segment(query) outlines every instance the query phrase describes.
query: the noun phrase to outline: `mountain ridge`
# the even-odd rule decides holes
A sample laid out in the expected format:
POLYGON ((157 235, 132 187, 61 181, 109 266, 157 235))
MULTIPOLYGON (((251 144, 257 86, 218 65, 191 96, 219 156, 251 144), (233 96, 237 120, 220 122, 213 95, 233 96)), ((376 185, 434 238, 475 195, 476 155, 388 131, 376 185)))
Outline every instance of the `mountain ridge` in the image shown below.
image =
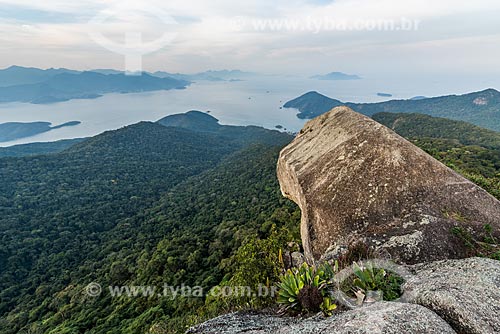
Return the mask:
POLYGON ((330 98, 317 92, 308 92, 284 104, 284 108, 293 108, 299 110, 297 117, 304 119, 308 119, 313 118, 329 111, 335 107, 344 105, 354 110, 367 116, 371 116, 377 113, 383 112, 400 113, 413 113, 426 114, 432 116, 464 121, 489 129, 500 131, 500 92, 492 88, 489 88, 484 90, 460 95, 450 95, 414 100, 393 100, 376 103, 362 103, 344 102, 330 98))
POLYGON ((57 68, 41 69, 33 67, 25 67, 14 65, 4 69, 0 69, 0 87, 12 86, 14 85, 31 84, 38 83, 49 79, 58 74, 65 73, 71 73, 75 74, 80 72, 79 71, 62 68, 57 68))
POLYGON ((385 112, 375 114, 371 117, 376 121, 386 126, 406 138, 434 138, 451 140, 455 140, 464 145, 475 145, 500 150, 500 132, 483 128, 463 121, 458 121, 440 117, 435 117, 423 114, 411 113, 392 113, 385 112))
POLYGON ((127 93, 175 89, 185 89, 190 83, 186 81, 170 78, 159 78, 145 73, 135 76, 131 76, 123 74, 105 74, 89 71, 84 72, 72 73, 64 72, 51 77, 42 82, 4 87, 0 87, 0 102, 23 102, 37 104, 42 104, 67 101, 73 99, 80 99, 99 98, 102 94, 113 93, 127 93))

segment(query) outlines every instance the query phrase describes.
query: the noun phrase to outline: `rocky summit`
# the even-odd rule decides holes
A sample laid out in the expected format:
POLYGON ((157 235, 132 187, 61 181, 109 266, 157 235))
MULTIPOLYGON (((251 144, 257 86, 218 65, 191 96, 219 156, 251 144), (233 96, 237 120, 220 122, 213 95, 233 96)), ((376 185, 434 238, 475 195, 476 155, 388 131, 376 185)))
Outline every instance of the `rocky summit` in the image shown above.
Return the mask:
MULTIPOLYGON (((386 255, 400 264, 387 270, 401 273, 404 278, 400 297, 390 302, 373 300, 357 306, 343 302, 340 294, 332 292, 341 308, 328 318, 323 315, 278 316, 276 312, 244 311, 220 316, 188 330, 190 334, 232 333, 286 333, 301 334, 324 333, 369 334, 416 333, 420 334, 439 333, 489 334, 500 333, 500 260, 469 256, 467 242, 456 231, 462 231, 472 240, 480 240, 481 233, 488 229, 490 239, 498 240, 494 233, 500 229, 500 202, 481 188, 462 177, 386 127, 345 107, 338 107, 306 124, 294 140, 280 152, 277 171, 282 193, 300 206, 302 212, 301 233, 306 260, 312 265, 335 259, 353 245, 363 244, 375 250, 369 256, 386 255)), ((299 253, 293 253, 290 262, 300 263, 304 260, 299 253)), ((342 281, 342 271, 335 274, 342 281)))
POLYGON ((463 241, 451 232, 452 228, 457 227, 467 231, 473 236, 489 224, 495 231, 500 229, 500 202, 479 187, 453 171, 383 125, 346 107, 338 107, 308 122, 293 141, 281 151, 277 171, 282 193, 300 206, 302 212, 301 233, 304 250, 308 262, 331 258, 354 243, 362 242, 388 254, 396 261, 411 264, 446 259, 467 257, 468 250, 463 241))
POLYGON ((390 334, 409 333, 442 334, 453 334, 457 333, 447 323, 433 312, 419 305, 400 303, 379 302, 369 306, 344 312, 329 318, 319 316, 303 319, 280 317, 253 312, 238 312, 218 317, 196 327, 190 328, 186 334, 291 334, 311 334, 315 333, 338 334, 390 334))
POLYGON ((376 333, 391 334, 402 333, 423 334, 440 333, 491 334, 500 333, 500 320, 498 316, 500 309, 500 261, 482 258, 469 258, 457 260, 446 260, 406 266, 411 275, 403 287, 404 295, 398 302, 378 302, 361 307, 337 313, 330 317, 318 315, 309 318, 283 317, 263 312, 237 312, 218 317, 190 329, 187 334, 235 334, 239 333, 270 334, 280 333, 287 334, 338 333, 353 334, 372 334, 376 333))
POLYGON ((500 311, 500 261, 484 258, 470 258, 458 260, 446 260, 416 265, 410 269, 416 273, 404 284, 403 288, 407 302, 419 304, 433 311, 450 324, 459 333, 500 333, 500 321, 499 317, 500 311))

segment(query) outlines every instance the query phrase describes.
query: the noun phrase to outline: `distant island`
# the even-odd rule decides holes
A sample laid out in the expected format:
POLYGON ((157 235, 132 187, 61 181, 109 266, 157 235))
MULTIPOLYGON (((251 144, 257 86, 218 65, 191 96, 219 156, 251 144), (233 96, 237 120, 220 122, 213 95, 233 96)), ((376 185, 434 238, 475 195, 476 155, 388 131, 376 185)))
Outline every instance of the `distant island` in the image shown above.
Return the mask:
POLYGON ((392 97, 393 95, 389 93, 379 93, 381 92, 377 93, 377 96, 382 97, 392 97))
POLYGON ((6 142, 24 138, 29 137, 50 131, 58 129, 65 127, 74 126, 81 124, 81 121, 72 121, 60 125, 54 126, 49 122, 34 122, 28 123, 12 122, 4 123, 0 124, 0 142, 6 142))
POLYGON ((374 103, 359 103, 345 102, 330 98, 315 91, 309 92, 284 104, 283 108, 292 108, 299 111, 297 117, 303 119, 310 119, 327 112, 335 107, 345 105, 356 111, 368 116, 381 112, 400 113, 414 113, 425 114, 437 117, 441 117, 468 122, 492 130, 500 131, 500 92, 494 89, 488 89, 483 91, 471 93, 463 95, 454 95, 430 98, 424 98, 404 100, 392 100, 384 102, 374 103))
POLYGON ((410 99, 411 100, 415 101, 417 100, 421 100, 429 98, 425 96, 416 96, 410 99))
POLYGON ((348 80, 358 80, 362 79, 360 76, 356 75, 348 74, 341 72, 333 72, 323 75, 317 75, 310 77, 311 79, 324 80, 330 80, 334 81, 339 80, 337 81, 348 80))

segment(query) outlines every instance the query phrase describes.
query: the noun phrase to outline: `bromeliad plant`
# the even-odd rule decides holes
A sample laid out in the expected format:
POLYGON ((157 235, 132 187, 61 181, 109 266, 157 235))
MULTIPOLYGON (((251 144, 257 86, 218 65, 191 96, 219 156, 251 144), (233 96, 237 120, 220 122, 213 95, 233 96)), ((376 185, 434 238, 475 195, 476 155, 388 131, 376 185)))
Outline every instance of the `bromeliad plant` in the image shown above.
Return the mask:
POLYGON ((380 284, 383 280, 386 274, 385 269, 376 269, 368 262, 362 269, 355 261, 352 266, 353 267, 353 271, 356 276, 353 282, 353 285, 365 291, 373 291, 377 290, 380 284))
POLYGON ((401 296, 401 286, 404 280, 400 276, 396 274, 381 268, 375 268, 369 261, 361 268, 355 261, 352 266, 355 278, 352 281, 352 289, 355 295, 359 297, 360 293, 364 296, 368 293, 377 291, 381 293, 380 298, 384 300, 389 301, 396 299, 401 296))
POLYGON ((300 268, 290 269, 281 278, 280 288, 278 298, 278 303, 283 304, 286 310, 291 310, 299 312, 317 312, 321 310, 326 315, 330 316, 336 307, 331 298, 330 289, 333 285, 334 274, 336 269, 327 264, 325 264, 317 268, 304 263, 300 268))

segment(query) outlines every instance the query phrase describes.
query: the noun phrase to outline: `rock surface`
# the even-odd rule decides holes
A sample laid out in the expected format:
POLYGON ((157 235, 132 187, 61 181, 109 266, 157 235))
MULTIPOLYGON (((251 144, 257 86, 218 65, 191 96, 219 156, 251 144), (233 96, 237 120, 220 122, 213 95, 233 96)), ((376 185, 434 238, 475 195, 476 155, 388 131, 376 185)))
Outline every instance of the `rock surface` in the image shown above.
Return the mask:
POLYGON ((317 317, 300 321, 295 319, 256 314, 234 313, 216 318, 197 327, 191 329, 186 333, 195 334, 236 334, 240 333, 259 334, 313 334, 317 333, 334 334, 393 334, 408 333, 417 334, 421 333, 436 334, 456 333, 450 326, 433 312, 418 305, 395 303, 387 303, 383 302, 338 314, 328 318, 317 317))
POLYGON ((422 305, 434 311, 449 323, 458 333, 500 333, 500 261, 481 258, 468 258, 470 259, 458 260, 440 261, 423 265, 415 266, 417 274, 403 286, 408 301, 422 305))
POLYGON ((278 176, 283 194, 298 204, 302 212, 301 232, 306 259, 311 262, 326 256, 332 251, 362 240, 367 244, 386 251, 396 260, 411 264, 453 258, 467 257, 467 250, 462 240, 454 236, 450 231, 455 225, 479 234, 485 224, 490 224, 494 230, 500 230, 500 202, 479 187, 468 181, 386 127, 346 107, 339 107, 308 122, 291 144, 282 150, 278 163, 278 176))
POLYGON ((297 323, 299 319, 287 317, 282 317, 256 312, 237 312, 220 316, 189 329, 185 334, 227 334, 240 333, 255 334, 274 333, 284 326, 287 326, 293 323, 297 323))

